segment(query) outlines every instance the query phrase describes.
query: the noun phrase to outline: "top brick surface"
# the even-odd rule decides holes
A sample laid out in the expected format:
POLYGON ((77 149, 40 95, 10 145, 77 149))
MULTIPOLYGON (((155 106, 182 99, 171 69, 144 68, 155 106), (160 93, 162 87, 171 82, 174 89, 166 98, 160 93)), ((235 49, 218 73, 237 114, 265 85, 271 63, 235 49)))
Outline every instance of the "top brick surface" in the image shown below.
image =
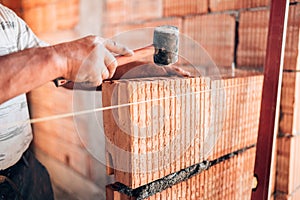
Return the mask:
POLYGON ((266 6, 270 5, 270 0, 209 0, 209 7, 211 11, 220 11, 233 10, 237 10, 245 8, 252 8, 266 6))
POLYGON ((164 16, 184 16, 190 14, 195 14, 204 13, 208 12, 208 0, 190 0, 186 1, 178 0, 164 0, 164 16))
POLYGON ((106 24, 115 24, 129 22, 138 21, 162 17, 162 7, 163 3, 162 0, 107 0, 106 2, 105 0, 103 11, 104 9, 104 19, 103 23, 106 24))

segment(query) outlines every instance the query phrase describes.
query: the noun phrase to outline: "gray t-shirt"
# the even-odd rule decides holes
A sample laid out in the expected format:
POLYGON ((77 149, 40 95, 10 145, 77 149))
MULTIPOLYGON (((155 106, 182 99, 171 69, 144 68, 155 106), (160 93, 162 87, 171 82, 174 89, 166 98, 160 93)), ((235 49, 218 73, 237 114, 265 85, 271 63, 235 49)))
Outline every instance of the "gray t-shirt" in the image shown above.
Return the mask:
MULTIPOLYGON (((32 138, 32 132, 29 120, 29 113, 25 93, 12 99, 0 104, 0 170, 5 169, 15 164, 21 157, 24 151, 28 148, 32 138)), ((14 12, 0 4, 0 56, 1 56, 29 48, 34 47, 47 45, 47 44, 39 40, 28 27, 24 21, 17 16, 14 12)), ((0 91, 0 95, 4 95, 0 91)))

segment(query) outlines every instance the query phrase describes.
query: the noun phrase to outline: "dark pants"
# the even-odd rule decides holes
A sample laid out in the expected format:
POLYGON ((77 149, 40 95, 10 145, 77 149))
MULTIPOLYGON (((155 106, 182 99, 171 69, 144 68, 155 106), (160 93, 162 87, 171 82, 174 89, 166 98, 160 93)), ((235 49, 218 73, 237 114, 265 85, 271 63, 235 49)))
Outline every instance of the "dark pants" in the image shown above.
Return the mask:
POLYGON ((50 180, 49 175, 46 169, 34 156, 28 149, 23 155, 21 159, 16 164, 9 168, 5 170, 0 171, 0 200, 15 200, 19 199, 26 200, 54 200, 53 192, 50 180))

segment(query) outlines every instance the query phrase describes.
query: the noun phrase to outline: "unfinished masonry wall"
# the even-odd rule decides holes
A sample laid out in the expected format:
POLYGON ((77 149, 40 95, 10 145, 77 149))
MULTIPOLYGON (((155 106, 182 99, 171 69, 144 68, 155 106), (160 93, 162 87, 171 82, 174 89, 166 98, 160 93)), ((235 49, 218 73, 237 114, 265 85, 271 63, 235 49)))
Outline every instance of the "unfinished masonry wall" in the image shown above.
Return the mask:
MULTIPOLYGON (((41 0, 1 0, 0 2, 10 7, 29 24, 38 35, 51 43, 77 38, 90 32, 106 37, 110 37, 128 30, 146 27, 154 27, 159 25, 170 24, 178 26, 182 33, 188 35, 204 47, 218 66, 229 67, 233 65, 238 68, 259 70, 263 68, 266 46, 268 28, 269 6, 270 0, 199 0, 194 1, 164 0, 112 0, 100 1, 56 0, 47 1, 41 0), (83 21, 82 12, 87 13, 83 21)), ((76 194, 80 199, 90 195, 90 199, 105 196, 102 180, 108 179, 103 171, 104 167, 87 152, 83 144, 82 139, 78 137, 77 131, 72 117, 65 119, 50 121, 34 125, 34 146, 38 156, 47 166, 55 182, 60 183, 62 187, 69 185, 65 189, 76 194), (88 182, 88 187, 84 189, 77 183, 81 181, 88 182)), ((299 49, 299 12, 300 6, 297 0, 291 0, 285 56, 282 92, 280 126, 278 139, 276 177, 276 185, 272 188, 279 198, 295 198, 299 191, 299 181, 293 179, 296 175, 300 164, 293 159, 297 154, 299 131, 298 101, 299 81, 299 65, 298 61, 299 49)), ((71 105, 73 92, 55 88, 51 82, 33 91, 29 96, 31 107, 31 117, 41 117, 74 111, 71 105)), ((87 123, 86 131, 90 132, 95 131, 94 127, 87 123)))

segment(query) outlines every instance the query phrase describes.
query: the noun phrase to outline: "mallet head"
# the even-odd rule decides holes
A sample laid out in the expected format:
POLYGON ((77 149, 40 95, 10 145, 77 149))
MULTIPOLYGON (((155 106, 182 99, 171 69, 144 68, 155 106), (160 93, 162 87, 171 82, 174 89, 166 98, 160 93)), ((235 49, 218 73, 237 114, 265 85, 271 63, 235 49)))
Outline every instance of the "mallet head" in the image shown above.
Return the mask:
POLYGON ((166 25, 164 26, 159 26, 155 28, 154 33, 153 39, 153 43, 155 50, 154 57, 154 62, 155 64, 164 66, 176 63, 178 60, 178 56, 179 36, 179 32, 177 27, 173 26, 166 25))

